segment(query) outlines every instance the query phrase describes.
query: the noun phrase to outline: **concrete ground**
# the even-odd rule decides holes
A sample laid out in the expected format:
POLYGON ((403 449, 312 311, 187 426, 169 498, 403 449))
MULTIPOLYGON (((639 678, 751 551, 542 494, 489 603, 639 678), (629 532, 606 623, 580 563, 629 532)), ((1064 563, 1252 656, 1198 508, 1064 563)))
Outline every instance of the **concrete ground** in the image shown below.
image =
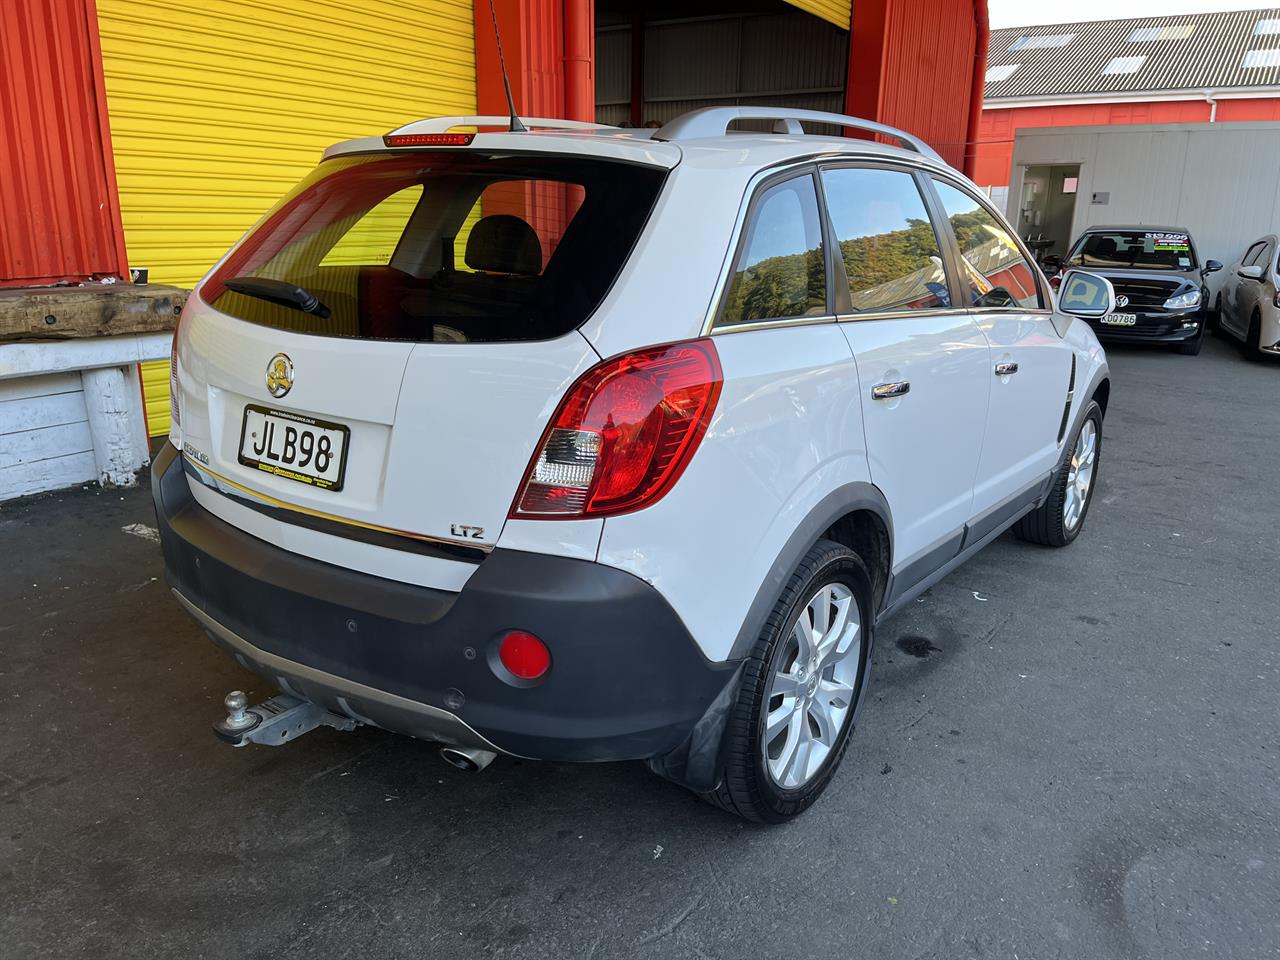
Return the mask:
POLYGON ((1280 949, 1280 590, 1280 364, 1252 365, 1217 340, 1199 358, 1116 348, 1099 488, 1083 537, 1064 552, 1033 548, 1006 537, 885 626, 878 639, 873 694, 845 763, 825 798, 798 822, 776 829, 745 826, 633 764, 577 767, 500 760, 479 776, 448 768, 428 745, 375 731, 318 731, 285 748, 228 749, 208 731, 229 688, 270 692, 211 646, 167 594, 156 544, 126 528, 154 523, 148 492, 73 491, 0 509, 0 723, 0 955, 17 958, 665 957, 1090 958, 1275 957, 1280 949))

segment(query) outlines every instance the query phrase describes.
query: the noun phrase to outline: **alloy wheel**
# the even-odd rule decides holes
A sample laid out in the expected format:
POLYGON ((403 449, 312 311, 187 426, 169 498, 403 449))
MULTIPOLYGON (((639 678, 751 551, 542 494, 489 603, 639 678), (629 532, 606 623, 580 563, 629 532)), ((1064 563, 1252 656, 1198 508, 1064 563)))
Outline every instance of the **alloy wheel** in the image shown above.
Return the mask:
POLYGON ((783 641, 785 645, 765 697, 764 735, 761 739, 764 765, 772 780, 783 789, 802 788, 822 767, 837 745, 855 701, 862 659, 858 605, 850 588, 839 582, 829 582, 817 590, 801 610, 792 629, 783 641))
POLYGON ((1087 419, 1083 425, 1071 457, 1063 506, 1063 521, 1067 531, 1074 531, 1082 520, 1090 488, 1094 478, 1097 453, 1097 429, 1093 419, 1087 419))

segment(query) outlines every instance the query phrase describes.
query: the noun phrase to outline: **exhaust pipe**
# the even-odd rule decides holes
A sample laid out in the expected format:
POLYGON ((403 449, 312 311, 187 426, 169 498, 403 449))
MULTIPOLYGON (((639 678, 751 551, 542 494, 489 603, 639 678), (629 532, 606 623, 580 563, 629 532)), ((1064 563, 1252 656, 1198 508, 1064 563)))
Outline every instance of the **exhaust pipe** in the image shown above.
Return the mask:
POLYGON ((439 753, 442 759, 458 769, 470 772, 478 772, 486 768, 497 757, 494 752, 478 748, 455 746, 445 746, 440 749, 439 753))

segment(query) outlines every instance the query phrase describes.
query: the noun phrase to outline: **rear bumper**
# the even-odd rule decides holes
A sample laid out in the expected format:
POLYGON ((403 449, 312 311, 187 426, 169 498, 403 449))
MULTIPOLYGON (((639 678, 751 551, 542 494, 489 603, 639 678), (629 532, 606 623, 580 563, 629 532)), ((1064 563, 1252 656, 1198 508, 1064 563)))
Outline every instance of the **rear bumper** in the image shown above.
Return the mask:
POLYGON ((211 637, 242 664, 288 692, 356 719, 408 735, 546 760, 584 761, 658 758, 679 748, 735 674, 737 662, 707 662, 672 609, 651 586, 624 572, 591 562, 498 549, 487 557, 458 594, 406 585, 319 562, 280 549, 228 525, 194 502, 176 450, 167 443, 153 465, 153 490, 168 579, 179 600, 211 637), (546 642, 552 653, 552 668, 536 685, 517 687, 500 678, 490 664, 501 636, 509 629, 531 630, 546 642))

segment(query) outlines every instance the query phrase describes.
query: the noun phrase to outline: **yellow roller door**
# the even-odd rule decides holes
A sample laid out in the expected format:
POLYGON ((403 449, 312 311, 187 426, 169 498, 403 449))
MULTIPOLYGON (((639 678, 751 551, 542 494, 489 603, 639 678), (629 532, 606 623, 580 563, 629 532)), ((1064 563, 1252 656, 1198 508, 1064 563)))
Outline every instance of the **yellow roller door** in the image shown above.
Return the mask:
MULTIPOLYGON (((113 148, 130 266, 149 268, 151 282, 191 286, 263 212, 318 162, 321 150, 334 141, 385 132, 409 120, 431 115, 475 113, 476 101, 472 0, 97 0, 113 148)), ((167 432, 168 414, 152 418, 149 411, 168 401, 167 377, 145 377, 150 429, 167 432)))
POLYGON ((811 13, 844 29, 849 29, 851 24, 851 0, 785 0, 791 5, 811 13))
POLYGON ((160 436, 168 433, 170 423, 169 360, 157 360, 140 364, 143 393, 146 403, 146 417, 149 436, 160 436))

